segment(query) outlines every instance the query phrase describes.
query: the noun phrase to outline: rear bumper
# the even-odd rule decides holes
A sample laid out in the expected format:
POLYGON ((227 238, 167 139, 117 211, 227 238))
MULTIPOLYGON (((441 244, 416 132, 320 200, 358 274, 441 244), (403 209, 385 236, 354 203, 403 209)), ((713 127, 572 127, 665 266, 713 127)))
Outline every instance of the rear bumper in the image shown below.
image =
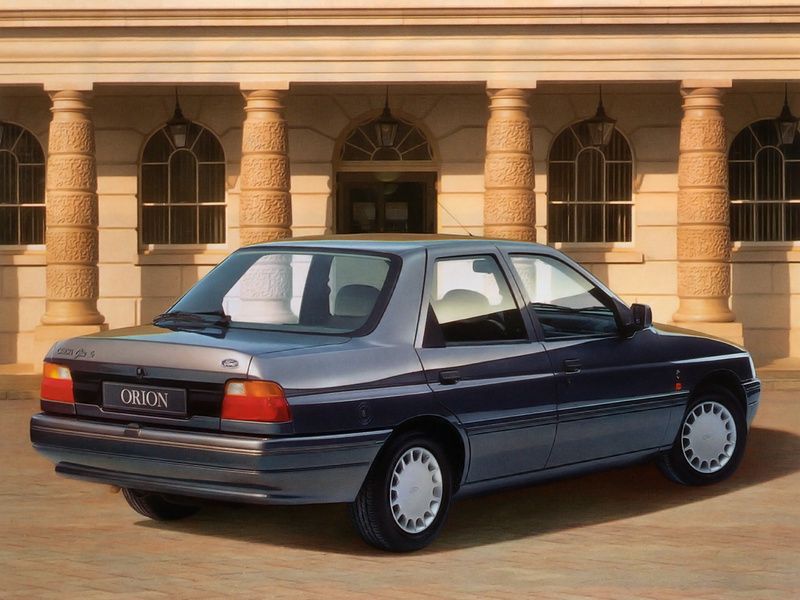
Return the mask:
POLYGON ((387 430, 323 436, 274 438, 178 431, 151 426, 135 426, 89 421, 41 413, 32 417, 30 425, 31 440, 35 448, 55 463, 56 472, 79 479, 158 492, 211 499, 264 504, 293 504, 353 502, 376 455, 391 432, 387 430))

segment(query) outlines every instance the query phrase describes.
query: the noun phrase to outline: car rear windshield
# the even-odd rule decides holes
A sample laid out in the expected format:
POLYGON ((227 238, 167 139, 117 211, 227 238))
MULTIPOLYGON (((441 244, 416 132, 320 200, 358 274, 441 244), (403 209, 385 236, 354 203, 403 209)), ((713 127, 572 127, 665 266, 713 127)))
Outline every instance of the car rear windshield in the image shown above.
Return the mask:
POLYGON ((225 319, 227 326, 323 334, 362 334, 372 328, 386 304, 399 268, 399 258, 369 253, 314 250, 271 251, 256 249, 245 249, 234 253, 202 279, 165 314, 217 315, 225 319))

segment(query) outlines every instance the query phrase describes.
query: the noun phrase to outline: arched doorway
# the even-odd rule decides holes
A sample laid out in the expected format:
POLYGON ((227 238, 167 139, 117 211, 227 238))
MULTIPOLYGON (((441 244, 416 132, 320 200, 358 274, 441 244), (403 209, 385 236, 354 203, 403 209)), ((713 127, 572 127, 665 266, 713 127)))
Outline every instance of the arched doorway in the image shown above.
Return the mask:
POLYGON ((421 128, 408 121, 396 118, 397 128, 391 144, 381 144, 379 140, 379 117, 362 123, 351 130, 340 146, 336 164, 336 204, 335 233, 432 233, 436 231, 436 192, 437 170, 430 142, 421 128))

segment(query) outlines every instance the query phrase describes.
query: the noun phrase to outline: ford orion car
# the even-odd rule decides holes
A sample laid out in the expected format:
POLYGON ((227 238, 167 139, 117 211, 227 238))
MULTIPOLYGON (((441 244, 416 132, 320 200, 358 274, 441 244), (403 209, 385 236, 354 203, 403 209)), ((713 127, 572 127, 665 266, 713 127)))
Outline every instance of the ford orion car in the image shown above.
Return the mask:
POLYGON ((761 391, 750 355, 740 347, 690 331, 652 323, 651 310, 641 303, 629 306, 585 269, 555 249, 531 243, 440 236, 343 237, 285 240, 242 248, 229 256, 151 324, 79 337, 55 344, 45 358, 40 413, 31 418, 32 445, 53 461, 58 474, 119 487, 133 509, 154 520, 190 517, 203 499, 266 504, 349 503, 355 528, 369 544, 395 552, 424 548, 440 531, 455 497, 652 459, 671 480, 688 485, 711 484, 732 475, 740 461, 761 391))

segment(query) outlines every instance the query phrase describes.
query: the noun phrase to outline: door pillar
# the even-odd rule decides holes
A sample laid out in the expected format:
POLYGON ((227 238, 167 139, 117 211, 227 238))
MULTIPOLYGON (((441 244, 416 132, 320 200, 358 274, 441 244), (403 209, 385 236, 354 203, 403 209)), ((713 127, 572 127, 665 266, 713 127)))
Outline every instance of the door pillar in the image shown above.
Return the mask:
POLYGON ((529 241, 536 241, 535 219, 534 170, 532 151, 531 123, 528 114, 529 108, 528 91, 517 88, 487 89, 489 100, 489 117, 487 125, 485 168, 484 236, 529 241))

